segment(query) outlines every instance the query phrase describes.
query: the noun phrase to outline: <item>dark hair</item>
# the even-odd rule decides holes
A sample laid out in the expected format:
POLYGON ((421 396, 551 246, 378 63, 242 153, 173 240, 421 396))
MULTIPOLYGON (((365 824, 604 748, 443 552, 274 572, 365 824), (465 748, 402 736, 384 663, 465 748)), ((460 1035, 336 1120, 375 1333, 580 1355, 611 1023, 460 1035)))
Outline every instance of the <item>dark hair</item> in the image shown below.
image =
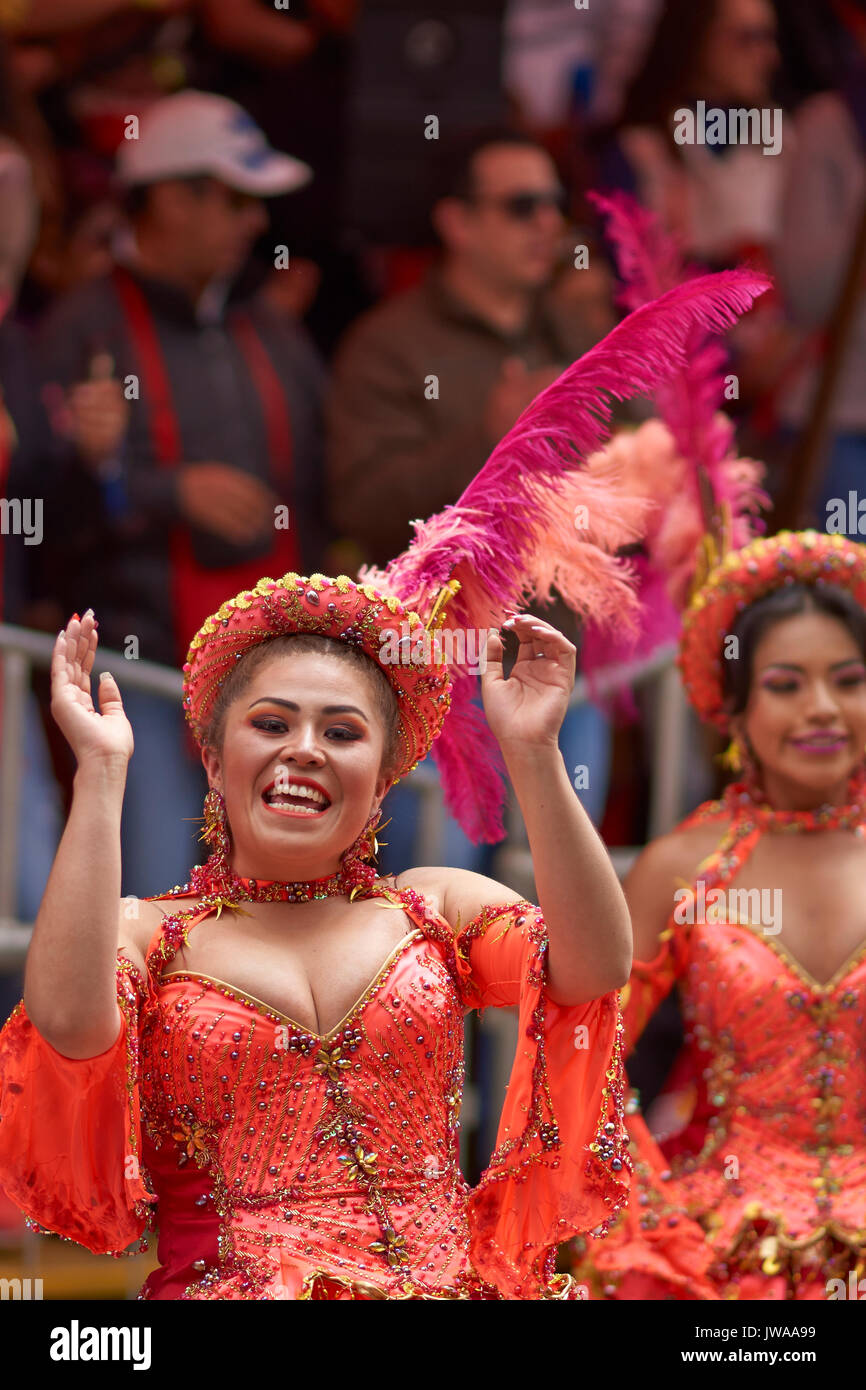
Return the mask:
POLYGON ((338 640, 314 633, 281 634, 256 645, 237 662, 224 681, 214 702, 205 738, 206 744, 221 754, 227 713, 230 706, 246 689, 257 672, 266 662, 276 657, 302 652, 314 652, 331 655, 352 665, 369 679, 384 728, 385 740, 381 769, 390 778, 396 766, 400 746, 399 707, 396 693, 381 668, 363 652, 338 640))
POLYGON ((461 199, 470 199, 477 189, 476 174, 476 160, 483 151, 491 147, 502 145, 534 150, 544 154, 549 154, 542 143, 528 134, 503 126, 480 129, 446 144, 437 162, 435 200, 449 197, 461 199))
POLYGON ((866 612, 848 591, 819 581, 814 584, 794 583, 778 589, 752 603, 739 614, 731 632, 737 639, 737 659, 723 660, 723 687, 726 709, 730 715, 741 714, 745 708, 750 694, 755 649, 762 636, 775 624, 790 617, 809 612, 819 613, 836 619, 844 625, 866 659, 866 612))
POLYGON ((652 125, 667 128, 671 112, 693 99, 698 62, 709 31, 716 18, 720 0, 665 0, 642 64, 626 90, 619 126, 652 125))

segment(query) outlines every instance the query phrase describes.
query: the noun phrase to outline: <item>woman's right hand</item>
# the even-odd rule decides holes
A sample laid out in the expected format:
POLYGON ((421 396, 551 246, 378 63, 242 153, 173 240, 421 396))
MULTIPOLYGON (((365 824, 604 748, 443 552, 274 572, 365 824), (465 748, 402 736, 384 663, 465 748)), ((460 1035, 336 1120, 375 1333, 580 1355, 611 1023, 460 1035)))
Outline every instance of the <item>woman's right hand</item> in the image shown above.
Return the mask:
POLYGON ((91 694, 91 677, 98 641, 93 611, 89 608, 82 618, 73 617, 57 637, 51 665, 51 712, 73 751, 79 764, 86 760, 130 760, 134 747, 132 728, 124 712, 119 689, 112 675, 104 674, 98 685, 99 711, 95 709, 91 694))

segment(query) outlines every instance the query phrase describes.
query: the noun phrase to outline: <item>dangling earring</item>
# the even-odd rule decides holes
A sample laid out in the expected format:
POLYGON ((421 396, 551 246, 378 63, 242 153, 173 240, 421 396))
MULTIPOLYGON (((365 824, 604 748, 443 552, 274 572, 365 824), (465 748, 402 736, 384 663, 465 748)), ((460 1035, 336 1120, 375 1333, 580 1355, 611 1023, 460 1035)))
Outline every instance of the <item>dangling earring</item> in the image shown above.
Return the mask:
POLYGON ((735 775, 741 772, 743 768, 743 750, 738 737, 734 736, 730 742, 727 748, 719 757, 719 761, 722 767, 735 775))
POLYGON ((212 850, 211 860, 216 862, 212 866, 226 875, 230 872, 231 843, 229 833, 224 798, 217 788, 210 788, 204 800, 204 824, 200 839, 208 843, 212 850))
POLYGON ((379 848, 377 833, 391 821, 383 822, 378 821, 380 813, 378 807, 371 815, 358 838, 341 856, 341 876, 347 886, 351 887, 350 899, 363 888, 368 887, 379 877, 376 859, 379 848))
POLYGON ((732 774, 741 780, 752 799, 758 803, 764 802, 765 794, 761 786, 757 764, 747 739, 735 734, 726 750, 719 757, 720 764, 732 774))

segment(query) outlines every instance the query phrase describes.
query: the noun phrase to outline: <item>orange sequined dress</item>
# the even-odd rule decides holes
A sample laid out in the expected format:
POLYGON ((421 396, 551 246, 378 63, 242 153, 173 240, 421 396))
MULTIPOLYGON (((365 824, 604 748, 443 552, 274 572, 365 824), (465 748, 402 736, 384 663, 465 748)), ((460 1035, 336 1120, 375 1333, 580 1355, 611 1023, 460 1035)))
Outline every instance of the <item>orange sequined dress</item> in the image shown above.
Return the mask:
POLYGON ((813 979, 772 935, 746 923, 728 894, 714 899, 712 891, 731 882, 765 831, 810 831, 813 841, 824 828, 846 828, 863 835, 863 800, 839 811, 781 814, 755 804, 742 786, 734 786, 721 802, 707 803, 685 822, 723 820, 727 826, 718 849, 701 865, 691 901, 708 910, 674 915, 696 918, 691 925, 671 917, 653 962, 636 962, 624 1000, 627 1051, 635 1043, 652 1013, 671 988, 678 985, 686 1028, 685 1048, 675 1067, 672 1091, 691 1113, 680 1131, 659 1146, 653 1139, 632 1098, 627 1106, 634 1171, 630 1206, 598 1252, 582 1259, 579 1240, 574 1270, 592 1283, 594 1296, 634 1299, 827 1299, 837 1278, 847 1291, 849 1274, 866 1266, 866 941, 825 985, 813 979))
POLYGON ((348 1016, 326 1036, 314 1035, 278 1012, 222 982, 170 967, 186 933, 218 909, 218 902, 179 888, 163 899, 193 898, 164 919, 147 952, 148 979, 120 955, 117 976, 123 1027, 114 1045, 98 1058, 65 1059, 40 1036, 20 1003, 0 1035, 0 1182, 32 1222, 100 1252, 120 1252, 141 1236, 157 1210, 160 1266, 148 1279, 140 1297, 158 1299, 578 1298, 582 1293, 568 1276, 554 1274, 555 1246, 577 1232, 604 1231, 625 1200, 628 1162, 624 1154, 622 1023, 615 992, 578 1007, 558 1006, 544 994, 546 933, 541 910, 526 901, 485 910, 456 933, 416 891, 371 889, 407 915, 407 932, 348 1016), (458 1168, 458 1120, 463 1080, 463 1009, 490 1005, 519 1007, 519 1042, 493 1157, 477 1188, 469 1190, 458 1168))

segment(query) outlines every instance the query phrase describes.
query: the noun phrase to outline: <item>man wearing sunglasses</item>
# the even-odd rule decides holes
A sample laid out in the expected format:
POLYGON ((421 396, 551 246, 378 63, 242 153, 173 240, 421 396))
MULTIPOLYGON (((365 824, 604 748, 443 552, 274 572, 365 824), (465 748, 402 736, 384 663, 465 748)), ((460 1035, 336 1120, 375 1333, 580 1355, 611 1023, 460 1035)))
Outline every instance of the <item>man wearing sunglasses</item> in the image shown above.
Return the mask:
MULTIPOLYGON (((455 502, 500 438, 532 399, 610 328, 608 299, 590 315, 583 287, 597 272, 575 269, 574 245, 562 216, 563 194, 556 169, 545 150, 527 137, 498 132, 473 142, 458 158, 431 213, 440 246, 440 257, 421 284, 375 308, 351 327, 337 353, 328 413, 329 496, 335 529, 354 544, 355 558, 383 564, 409 542, 412 520, 455 502), (560 267, 569 297, 553 293, 551 282, 560 267)), ((604 804, 606 757, 601 719, 589 706, 571 722, 563 749, 568 765, 593 762, 591 814, 598 816, 604 804)), ((413 860, 418 803, 410 788, 398 787, 389 794, 388 869, 403 869, 413 860)), ((474 848, 453 821, 446 817, 441 861, 489 873, 488 847, 474 848)), ((551 622, 575 637, 573 616, 563 606, 548 610, 551 622)))
POLYGON ((551 296, 550 283, 559 264, 567 264, 570 277, 586 273, 575 268, 562 213, 564 196, 554 164, 544 149, 527 137, 494 131, 461 150, 446 173, 444 193, 433 206, 431 219, 440 244, 440 258, 420 285, 379 305, 352 326, 337 352, 329 410, 329 457, 330 489, 337 529, 358 544, 365 560, 382 563, 408 543, 411 520, 455 501, 494 446, 533 397, 605 332, 610 323, 596 321, 551 296))

